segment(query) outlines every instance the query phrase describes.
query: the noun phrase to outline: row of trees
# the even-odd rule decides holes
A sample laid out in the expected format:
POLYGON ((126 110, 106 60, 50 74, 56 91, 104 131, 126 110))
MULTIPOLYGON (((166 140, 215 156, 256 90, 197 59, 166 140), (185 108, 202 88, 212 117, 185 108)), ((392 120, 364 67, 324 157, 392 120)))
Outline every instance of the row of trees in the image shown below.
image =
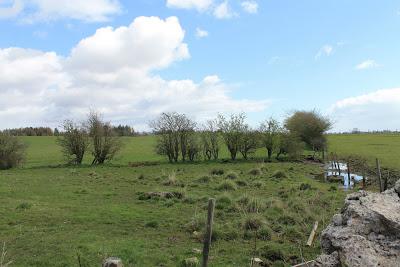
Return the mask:
POLYGON ((167 157, 170 162, 184 161, 188 160, 193 161, 198 158, 202 158, 206 160, 218 159, 220 152, 220 145, 222 141, 229 152, 231 160, 235 160, 239 152, 245 160, 259 148, 262 147, 266 148, 268 160, 275 154, 277 158, 283 155, 287 155, 291 158, 298 158, 306 147, 316 153, 325 151, 327 143, 325 133, 331 128, 332 124, 328 118, 324 117, 315 111, 297 111, 287 118, 282 125, 276 120, 272 118, 266 120, 256 129, 251 128, 246 122, 246 117, 244 113, 234 114, 229 117, 220 115, 214 120, 209 120, 203 125, 199 125, 184 114, 175 113, 162 113, 159 118, 151 122, 150 126, 158 137, 156 148, 156 152, 167 157))
MULTIPOLYGON (((3 135, 20 136, 59 136, 64 134, 63 130, 60 131, 58 128, 52 129, 48 127, 23 127, 25 128, 20 128, 8 129, 1 131, 0 131, 3 135)), ((138 135, 133 128, 127 125, 120 125, 116 126, 111 126, 116 135, 121 136, 134 136, 138 135)), ((64 125, 61 127, 64 128, 64 125)))

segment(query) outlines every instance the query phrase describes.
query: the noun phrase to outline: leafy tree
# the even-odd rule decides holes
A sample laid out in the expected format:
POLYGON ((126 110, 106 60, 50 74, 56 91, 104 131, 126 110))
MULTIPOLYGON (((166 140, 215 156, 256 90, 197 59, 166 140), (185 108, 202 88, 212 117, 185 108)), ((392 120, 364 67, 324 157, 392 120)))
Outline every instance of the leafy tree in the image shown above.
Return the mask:
POLYGON ((307 147, 313 150, 314 152, 323 151, 326 149, 327 141, 325 133, 332 128, 332 123, 329 118, 323 116, 315 111, 295 111, 290 117, 286 119, 285 123, 285 127, 293 134, 297 136, 305 143, 307 147))
POLYGON ((279 134, 279 138, 277 154, 277 159, 279 159, 281 155, 286 155, 291 159, 299 159, 303 153, 305 144, 301 140, 298 136, 287 131, 283 131, 279 134))
POLYGON ((228 120, 222 115, 218 115, 218 125, 225 143, 230 153, 231 159, 235 160, 239 151, 244 132, 246 127, 245 122, 245 116, 244 112, 239 114, 232 114, 228 120))
POLYGON ((215 160, 217 160, 219 156, 219 149, 220 151, 219 141, 218 122, 215 120, 210 120, 206 122, 206 123, 203 127, 201 134, 202 149, 204 158, 209 160, 212 158, 215 160))
POLYGON ((279 136, 281 132, 281 128, 279 124, 279 122, 272 118, 270 118, 262 123, 259 129, 263 145, 267 149, 267 153, 268 159, 271 159, 273 153, 278 149, 279 143, 279 136))
POLYGON ((248 125, 244 125, 242 136, 240 141, 239 150, 242 155, 244 159, 248 159, 249 154, 253 154, 255 151, 259 146, 259 134, 251 129, 248 125))

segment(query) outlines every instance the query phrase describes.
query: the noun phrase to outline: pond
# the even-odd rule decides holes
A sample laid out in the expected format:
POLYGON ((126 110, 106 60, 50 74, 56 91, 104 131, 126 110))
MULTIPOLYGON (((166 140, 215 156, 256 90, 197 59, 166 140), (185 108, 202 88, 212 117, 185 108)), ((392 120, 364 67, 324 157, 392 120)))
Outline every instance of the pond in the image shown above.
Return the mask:
MULTIPOLYGON (((363 176, 360 175, 355 173, 350 172, 350 177, 349 177, 347 169, 347 164, 341 162, 337 163, 335 163, 331 161, 326 166, 325 178, 327 181, 334 182, 336 181, 341 183, 342 184, 344 189, 349 189, 353 188, 355 184, 363 180, 363 176)), ((351 167, 350 170, 351 172, 351 167)))

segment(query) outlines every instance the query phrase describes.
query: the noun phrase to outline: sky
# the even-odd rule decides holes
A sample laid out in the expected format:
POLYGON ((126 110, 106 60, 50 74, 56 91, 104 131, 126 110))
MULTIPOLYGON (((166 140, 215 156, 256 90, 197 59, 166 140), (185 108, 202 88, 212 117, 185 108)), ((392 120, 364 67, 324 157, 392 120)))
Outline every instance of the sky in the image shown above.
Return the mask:
POLYGON ((114 124, 128 124, 139 130, 148 130, 148 122, 163 112, 175 111, 185 113, 199 122, 214 118, 218 113, 227 114, 245 112, 249 123, 254 127, 271 116, 282 121, 294 110, 316 110, 334 120, 333 131, 400 129, 400 1, 391 0, 326 0, 132 0, 0 0, 0 129, 30 126, 43 126, 57 127, 66 119, 83 120, 90 110, 96 110, 114 124))

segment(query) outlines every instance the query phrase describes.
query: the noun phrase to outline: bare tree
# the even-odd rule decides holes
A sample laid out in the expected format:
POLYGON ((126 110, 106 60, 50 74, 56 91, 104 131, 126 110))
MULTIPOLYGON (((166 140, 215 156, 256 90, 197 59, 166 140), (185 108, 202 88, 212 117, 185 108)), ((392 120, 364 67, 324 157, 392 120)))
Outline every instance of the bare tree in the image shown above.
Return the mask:
POLYGON ((170 113, 162 113, 159 118, 151 122, 150 121, 150 126, 153 130, 159 137, 157 143, 156 150, 158 154, 167 156, 170 162, 177 162, 181 156, 182 162, 186 160, 190 153, 193 153, 193 143, 194 144, 192 139, 195 132, 196 123, 190 119, 184 114, 181 114, 174 112, 170 113), (189 148, 192 148, 192 152, 189 152, 189 148))
POLYGON ((245 128, 245 116, 244 112, 239 114, 232 114, 228 120, 222 115, 218 115, 218 125, 223 137, 225 143, 230 153, 231 159, 235 160, 239 151, 241 142, 245 128))
POLYGON ((270 160, 274 151, 278 149, 279 141, 279 135, 281 131, 281 128, 278 121, 277 121, 271 117, 271 118, 267 120, 262 123, 259 129, 261 136, 262 142, 264 146, 267 150, 267 155, 269 160, 270 160))
POLYGON ((82 163, 84 155, 87 150, 89 146, 89 140, 88 135, 86 129, 82 126, 77 126, 74 122, 70 120, 64 121, 62 126, 64 131, 63 135, 58 137, 57 142, 61 147, 64 155, 67 159, 69 163, 80 165, 82 163))
POLYGON ((92 154, 94 158, 91 165, 102 164, 106 161, 112 160, 116 154, 121 148, 122 144, 120 140, 115 134, 111 125, 107 122, 103 122, 100 115, 98 113, 91 111, 88 117, 87 123, 87 127, 92 143, 92 154))
POLYGON ((23 143, 16 137, 5 134, 0 133, 0 169, 8 169, 16 167, 24 162, 26 150, 26 145, 23 143))
POLYGON ((203 127, 201 134, 202 147, 204 158, 209 160, 212 158, 215 160, 217 160, 219 156, 219 139, 218 124, 217 120, 210 120, 206 122, 206 123, 203 127))

